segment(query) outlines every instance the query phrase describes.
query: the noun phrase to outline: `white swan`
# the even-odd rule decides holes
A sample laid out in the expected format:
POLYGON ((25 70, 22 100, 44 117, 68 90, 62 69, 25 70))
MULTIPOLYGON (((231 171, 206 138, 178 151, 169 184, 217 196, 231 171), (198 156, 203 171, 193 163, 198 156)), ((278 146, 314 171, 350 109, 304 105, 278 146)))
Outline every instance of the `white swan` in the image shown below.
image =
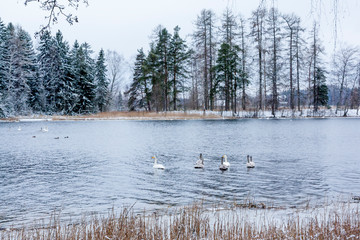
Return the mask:
POLYGON ((247 165, 246 163, 248 169, 249 168, 254 168, 255 166, 255 164, 252 159, 252 156, 247 155, 247 165))
POLYGON ((46 127, 41 127, 41 131, 44 132, 48 132, 48 128, 46 127))
POLYGON ((227 159, 227 155, 223 155, 224 160, 223 165, 227 167, 230 167, 230 164, 227 159))
POLYGON ((228 170, 228 166, 225 165, 224 162, 225 164, 224 160, 224 156, 225 156, 227 155, 223 155, 221 158, 221 164, 219 168, 221 171, 224 171, 228 170))
POLYGON ((17 130, 20 131, 22 130, 20 125, 17 130))
POLYGON ((194 167, 197 168, 204 168, 204 159, 201 153, 200 154, 199 159, 197 161, 194 167))
POLYGON ((157 161, 157 160, 156 156, 151 157, 154 159, 154 163, 153 168, 157 169, 161 169, 164 170, 165 168, 162 164, 158 164, 157 161))

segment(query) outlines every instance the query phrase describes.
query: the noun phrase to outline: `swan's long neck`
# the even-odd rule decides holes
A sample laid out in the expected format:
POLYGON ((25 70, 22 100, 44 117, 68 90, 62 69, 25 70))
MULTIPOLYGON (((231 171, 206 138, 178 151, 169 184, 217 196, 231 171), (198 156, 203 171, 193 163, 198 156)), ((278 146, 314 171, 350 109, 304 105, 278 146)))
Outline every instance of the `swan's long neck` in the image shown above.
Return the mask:
POLYGON ((247 162, 249 163, 250 162, 249 157, 249 155, 247 155, 247 162))
POLYGON ((224 161, 224 157, 222 157, 221 160, 221 165, 223 165, 224 161))
POLYGON ((250 161, 253 162, 252 157, 251 155, 250 157, 250 161))
POLYGON ((229 162, 227 160, 227 156, 225 154, 224 157, 224 161, 227 162, 229 162))
POLYGON ((157 163, 157 159, 158 158, 154 157, 154 165, 158 164, 157 163))

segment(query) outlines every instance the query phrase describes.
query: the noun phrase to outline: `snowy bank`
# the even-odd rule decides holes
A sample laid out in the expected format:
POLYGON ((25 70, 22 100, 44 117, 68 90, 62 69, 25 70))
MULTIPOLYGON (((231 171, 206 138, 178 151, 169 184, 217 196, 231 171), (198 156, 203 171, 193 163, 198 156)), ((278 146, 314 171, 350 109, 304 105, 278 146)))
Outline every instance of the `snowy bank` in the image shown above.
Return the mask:
POLYGON ((68 120, 77 121, 100 120, 190 120, 213 119, 243 119, 250 118, 267 119, 274 118, 278 119, 287 118, 333 118, 340 117, 359 118, 360 116, 359 111, 355 109, 350 109, 345 112, 342 110, 336 111, 333 109, 321 109, 316 112, 311 109, 303 109, 300 111, 292 111, 289 109, 284 109, 275 111, 275 117, 270 110, 253 110, 233 112, 234 111, 222 111, 198 110, 178 111, 156 112, 137 111, 131 112, 106 112, 90 115, 66 116, 67 115, 57 116, 45 116, 41 115, 25 116, 19 116, 15 118, 7 119, 2 119, 2 121, 19 121, 23 122, 36 121, 64 121, 68 120))
MULTIPOLYGON (((187 113, 192 114, 197 114, 207 116, 217 116, 225 118, 325 118, 338 117, 344 117, 345 111, 341 110, 336 111, 333 109, 321 109, 316 112, 311 109, 303 109, 300 111, 292 111, 289 109, 284 109, 275 111, 275 117, 272 114, 271 110, 255 110, 232 112, 234 111, 197 111, 193 110, 191 111, 187 111, 187 113)), ((346 117, 360 117, 358 109, 351 109, 346 112, 346 117)))

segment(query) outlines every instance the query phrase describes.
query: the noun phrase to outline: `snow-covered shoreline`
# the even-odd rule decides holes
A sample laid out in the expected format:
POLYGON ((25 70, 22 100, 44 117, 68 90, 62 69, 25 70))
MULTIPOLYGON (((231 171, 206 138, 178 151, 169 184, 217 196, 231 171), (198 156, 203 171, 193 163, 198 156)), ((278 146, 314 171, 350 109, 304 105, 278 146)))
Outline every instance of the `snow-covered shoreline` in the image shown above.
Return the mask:
POLYGON ((212 111, 208 110, 204 111, 197 110, 160 112, 156 113, 142 112, 118 112, 106 113, 91 115, 67 116, 66 115, 58 116, 33 115, 27 116, 19 116, 6 119, 1 119, 0 122, 24 122, 47 121, 77 121, 100 120, 200 120, 213 119, 211 120, 220 119, 246 119, 250 118, 255 119, 289 119, 334 118, 360 118, 360 114, 358 110, 354 109, 347 110, 345 117, 343 109, 336 112, 334 109, 321 109, 315 112, 311 109, 304 109, 300 111, 292 111, 288 109, 275 111, 275 118, 270 110, 261 111, 257 110, 241 111, 236 112, 230 111, 212 111))

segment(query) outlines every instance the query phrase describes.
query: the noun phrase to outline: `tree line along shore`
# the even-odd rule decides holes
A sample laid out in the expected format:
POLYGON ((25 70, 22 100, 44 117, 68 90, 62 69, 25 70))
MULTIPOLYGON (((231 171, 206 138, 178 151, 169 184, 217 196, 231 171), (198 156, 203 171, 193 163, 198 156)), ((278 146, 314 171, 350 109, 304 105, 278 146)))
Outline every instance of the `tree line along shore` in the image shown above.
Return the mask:
POLYGON ((358 46, 348 46, 344 43, 331 57, 327 57, 319 34, 321 26, 315 21, 311 27, 305 28, 300 17, 261 4, 246 17, 240 13, 225 9, 221 16, 217 16, 211 10, 203 9, 194 21, 194 30, 186 39, 181 36, 181 29, 178 25, 171 31, 161 25, 153 29, 148 47, 139 48, 135 60, 128 64, 122 55, 112 50, 94 52, 89 43, 69 43, 60 31, 54 33, 44 30, 34 44, 30 35, 22 27, 0 21, 0 117, 9 118, 20 115, 85 115, 113 111, 153 111, 158 112, 192 110, 201 111, 233 111, 235 116, 239 111, 269 111, 275 117, 278 111, 285 108, 300 112, 311 107, 315 113, 323 108, 334 108, 336 116, 340 110, 346 115, 347 111, 359 108, 360 101, 359 80, 360 58, 358 46))

